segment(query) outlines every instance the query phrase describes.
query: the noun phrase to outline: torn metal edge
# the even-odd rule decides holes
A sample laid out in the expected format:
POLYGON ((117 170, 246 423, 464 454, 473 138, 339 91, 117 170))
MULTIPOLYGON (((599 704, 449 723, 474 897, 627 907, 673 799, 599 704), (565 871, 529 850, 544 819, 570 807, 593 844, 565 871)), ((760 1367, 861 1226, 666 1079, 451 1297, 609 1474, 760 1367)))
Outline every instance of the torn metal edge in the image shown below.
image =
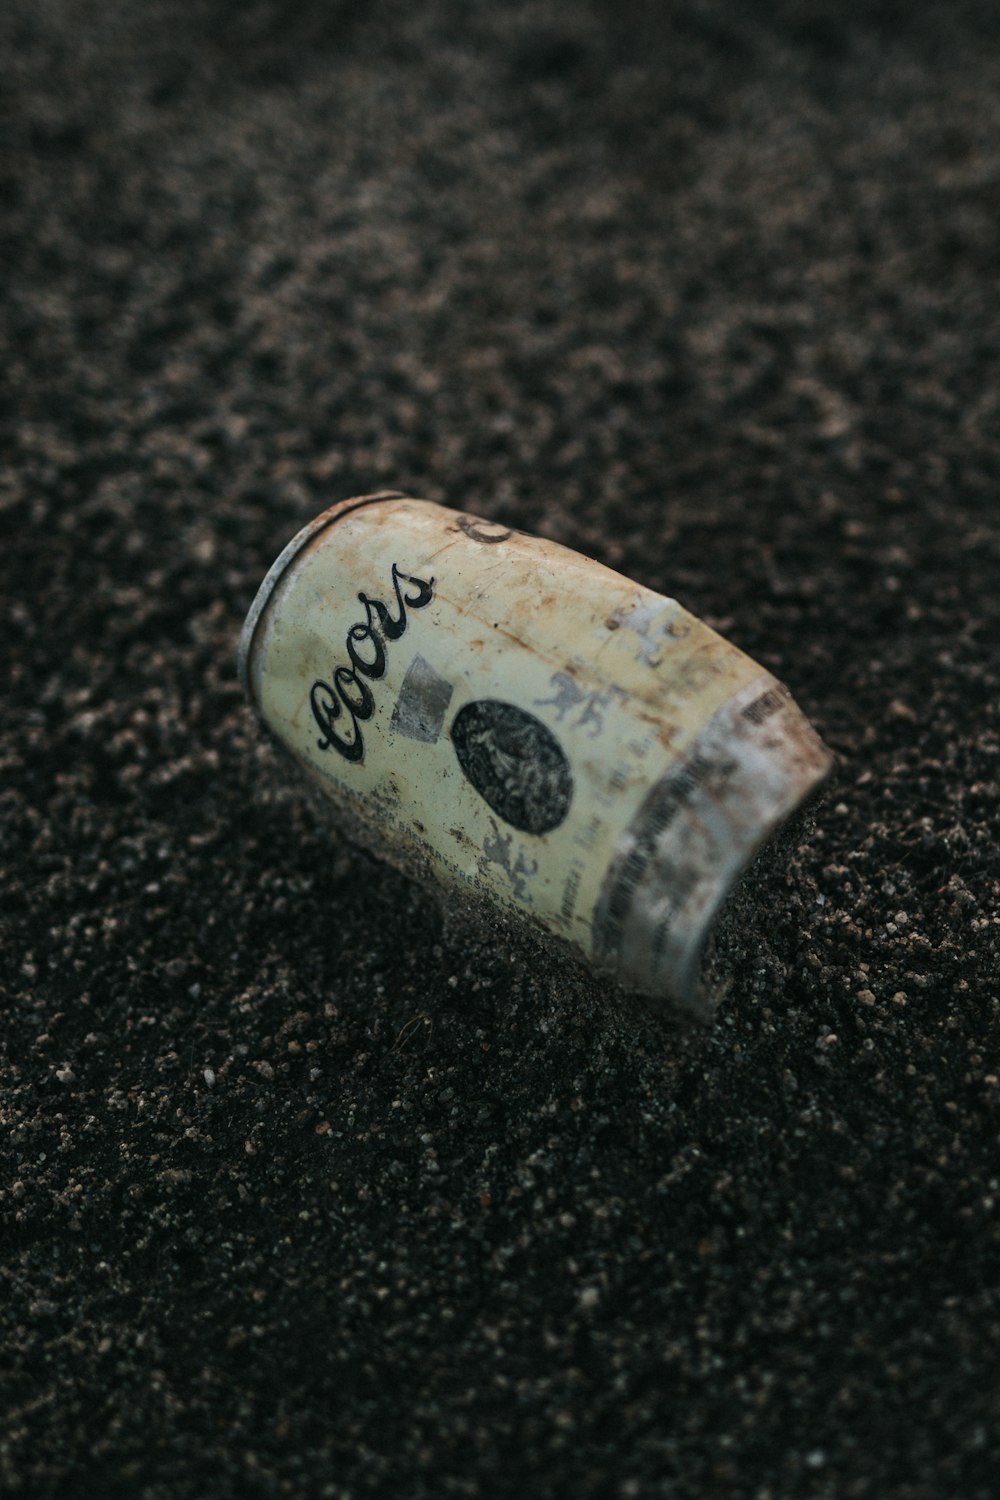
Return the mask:
POLYGON ((721 996, 709 973, 708 952, 720 918, 755 861, 776 835, 819 791, 834 769, 835 760, 784 684, 765 672, 734 694, 701 729, 676 767, 654 784, 627 828, 622 830, 595 908, 593 964, 625 987, 643 992, 657 1009, 671 999, 702 1020, 709 1020, 721 996), (710 849, 708 860, 698 870, 701 898, 694 915, 681 904, 670 915, 680 920, 681 936, 670 963, 633 965, 653 940, 643 927, 668 888, 656 885, 649 889, 646 869, 630 883, 627 908, 621 912, 621 943, 626 925, 632 926, 632 965, 612 948, 602 952, 608 909, 637 843, 645 844, 649 869, 665 854, 684 854, 684 828, 693 831, 704 823, 704 797, 723 813, 722 840, 710 849), (779 700, 785 719, 777 744, 757 743, 740 730, 740 721, 761 694, 761 683, 770 683, 769 694, 779 700), (713 792, 701 778, 691 779, 692 768, 704 754, 708 768, 728 759, 736 776, 724 789, 713 792), (687 778, 687 791, 669 822, 658 832, 651 809, 675 781, 687 778), (764 761, 767 775, 758 775, 754 764, 764 761), (676 850, 670 847, 677 833, 682 839, 676 850), (660 983, 649 983, 655 967, 660 983))

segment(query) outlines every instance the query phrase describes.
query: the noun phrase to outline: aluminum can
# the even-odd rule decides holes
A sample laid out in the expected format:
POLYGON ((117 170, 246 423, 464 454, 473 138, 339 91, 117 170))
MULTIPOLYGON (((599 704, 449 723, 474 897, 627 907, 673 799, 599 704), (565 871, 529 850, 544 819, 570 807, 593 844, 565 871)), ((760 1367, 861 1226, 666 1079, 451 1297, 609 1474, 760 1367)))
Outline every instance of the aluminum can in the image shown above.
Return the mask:
POLYGON ((242 683, 258 714, 335 807, 347 832, 418 878, 432 878, 458 896, 515 915, 564 941, 631 989, 704 1012, 711 1006, 699 977, 703 952, 715 916, 752 857, 828 773, 832 758, 779 680, 674 601, 552 541, 393 491, 346 500, 323 512, 289 543, 265 578, 246 620, 238 652, 242 683))

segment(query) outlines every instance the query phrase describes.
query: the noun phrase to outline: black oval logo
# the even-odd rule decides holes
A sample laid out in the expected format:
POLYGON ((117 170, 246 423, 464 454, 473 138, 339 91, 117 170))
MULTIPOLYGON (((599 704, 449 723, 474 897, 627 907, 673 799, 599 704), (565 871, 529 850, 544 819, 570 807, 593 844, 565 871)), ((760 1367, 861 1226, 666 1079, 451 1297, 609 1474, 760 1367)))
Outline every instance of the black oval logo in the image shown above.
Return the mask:
POLYGON ((572 773, 566 756, 552 732, 539 719, 515 705, 497 700, 476 700, 461 707, 452 725, 451 736, 461 769, 473 787, 502 820, 520 831, 538 835, 556 828, 567 817, 573 790, 572 773))

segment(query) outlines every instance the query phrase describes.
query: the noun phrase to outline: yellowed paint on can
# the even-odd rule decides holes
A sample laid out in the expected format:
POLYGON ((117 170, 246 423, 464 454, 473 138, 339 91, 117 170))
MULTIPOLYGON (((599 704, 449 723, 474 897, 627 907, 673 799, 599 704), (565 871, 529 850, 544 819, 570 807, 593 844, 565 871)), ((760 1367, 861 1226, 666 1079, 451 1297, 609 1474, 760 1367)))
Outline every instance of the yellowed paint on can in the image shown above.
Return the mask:
POLYGON ((831 757, 779 681, 678 604, 558 544, 422 500, 392 493, 350 499, 321 514, 291 542, 268 574, 246 620, 240 647, 240 676, 258 712, 308 775, 341 811, 352 833, 412 873, 430 875, 445 887, 492 903, 569 942, 594 964, 650 996, 704 1009, 698 971, 711 920, 754 853, 827 774, 831 757))

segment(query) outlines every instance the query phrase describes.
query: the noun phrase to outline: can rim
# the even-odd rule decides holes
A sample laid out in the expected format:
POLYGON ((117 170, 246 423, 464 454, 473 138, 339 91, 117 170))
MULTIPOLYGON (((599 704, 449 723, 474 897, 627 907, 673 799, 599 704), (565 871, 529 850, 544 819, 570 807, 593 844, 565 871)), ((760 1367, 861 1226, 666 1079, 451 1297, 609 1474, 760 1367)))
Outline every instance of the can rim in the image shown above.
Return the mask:
POLYGON ((245 619, 239 638, 236 661, 239 680, 244 693, 252 703, 254 698, 249 671, 254 635, 279 581, 300 552, 321 532, 348 513, 365 505, 383 501, 406 498, 404 492, 389 490, 342 500, 327 508, 299 530, 284 548, 269 569, 258 589, 245 619))

